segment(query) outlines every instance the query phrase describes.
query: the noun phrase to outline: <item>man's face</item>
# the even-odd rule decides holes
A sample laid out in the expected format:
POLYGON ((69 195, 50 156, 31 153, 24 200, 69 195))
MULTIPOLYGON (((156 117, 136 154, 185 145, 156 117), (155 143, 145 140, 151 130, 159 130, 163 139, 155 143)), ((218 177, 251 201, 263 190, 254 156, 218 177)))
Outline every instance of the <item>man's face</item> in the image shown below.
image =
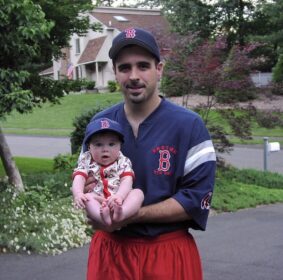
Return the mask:
POLYGON ((158 94, 157 88, 157 84, 162 75, 163 65, 162 63, 157 63, 155 58, 146 50, 138 46, 133 46, 122 49, 116 59, 114 69, 116 75, 116 79, 120 86, 125 96, 125 100, 133 103, 138 104, 150 100, 153 96, 158 94))
POLYGON ((89 150, 92 156, 93 160, 101 165, 106 166, 113 163, 118 158, 121 146, 121 142, 118 135, 114 133, 110 132, 106 132, 104 133, 94 134, 91 138, 89 142, 89 150))

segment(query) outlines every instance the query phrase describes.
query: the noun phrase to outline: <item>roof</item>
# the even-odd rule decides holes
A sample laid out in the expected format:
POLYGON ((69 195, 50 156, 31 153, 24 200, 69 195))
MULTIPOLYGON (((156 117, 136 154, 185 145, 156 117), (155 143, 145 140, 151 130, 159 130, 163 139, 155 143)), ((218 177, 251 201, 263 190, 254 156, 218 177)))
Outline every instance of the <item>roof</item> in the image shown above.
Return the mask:
POLYGON ((50 75, 53 74, 54 71, 53 66, 50 67, 44 70, 39 73, 40 76, 50 75))
POLYGON ((106 38, 106 36, 101 37, 90 40, 87 44, 87 45, 79 59, 78 64, 86 64, 95 61, 98 54, 106 38))
POLYGON ((102 23, 106 26, 118 29, 120 32, 128 28, 135 27, 143 28, 153 32, 156 28, 157 29, 169 30, 169 25, 167 21, 163 15, 162 17, 160 10, 156 10, 127 8, 115 8, 99 7, 94 10, 91 14, 93 16, 102 23), (128 21, 122 21, 117 19, 118 16, 123 17, 128 21))

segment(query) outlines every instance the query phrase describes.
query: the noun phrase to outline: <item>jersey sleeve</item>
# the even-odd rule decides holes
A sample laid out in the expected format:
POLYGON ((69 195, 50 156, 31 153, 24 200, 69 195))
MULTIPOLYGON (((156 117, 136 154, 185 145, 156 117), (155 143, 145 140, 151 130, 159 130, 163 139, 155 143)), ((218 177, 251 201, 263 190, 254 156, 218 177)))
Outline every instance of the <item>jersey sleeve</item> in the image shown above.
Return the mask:
POLYGON ((201 119, 197 119, 194 124, 192 137, 191 138, 189 147, 187 151, 184 167, 184 173, 177 187, 178 190, 173 197, 173 198, 179 202, 188 214, 192 216, 193 221, 192 228, 205 230, 211 201, 212 197, 215 179, 216 161, 216 157, 214 147, 207 130, 201 119))

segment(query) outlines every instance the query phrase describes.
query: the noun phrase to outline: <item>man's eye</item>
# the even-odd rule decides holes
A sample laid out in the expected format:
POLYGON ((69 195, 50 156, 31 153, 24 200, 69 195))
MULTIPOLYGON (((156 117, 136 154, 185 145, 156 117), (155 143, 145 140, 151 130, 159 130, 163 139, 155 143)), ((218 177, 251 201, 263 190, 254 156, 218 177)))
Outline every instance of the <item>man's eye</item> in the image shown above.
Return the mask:
POLYGON ((145 70, 150 68, 150 64, 148 63, 140 63, 139 66, 140 69, 145 70))
POLYGON ((120 72, 124 72, 129 71, 130 67, 131 66, 125 65, 120 65, 118 68, 118 69, 120 72))

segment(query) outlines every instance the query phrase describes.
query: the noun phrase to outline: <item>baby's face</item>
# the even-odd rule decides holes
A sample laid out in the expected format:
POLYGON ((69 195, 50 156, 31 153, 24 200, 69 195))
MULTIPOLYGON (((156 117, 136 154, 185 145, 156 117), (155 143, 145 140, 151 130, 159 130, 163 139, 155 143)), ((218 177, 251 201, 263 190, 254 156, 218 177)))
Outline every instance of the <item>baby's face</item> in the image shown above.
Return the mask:
POLYGON ((112 163, 118 158, 121 147, 121 142, 118 135, 114 133, 110 132, 104 132, 106 133, 101 133, 93 135, 90 140, 89 145, 89 150, 95 162, 99 163, 101 165, 106 166, 112 163))

